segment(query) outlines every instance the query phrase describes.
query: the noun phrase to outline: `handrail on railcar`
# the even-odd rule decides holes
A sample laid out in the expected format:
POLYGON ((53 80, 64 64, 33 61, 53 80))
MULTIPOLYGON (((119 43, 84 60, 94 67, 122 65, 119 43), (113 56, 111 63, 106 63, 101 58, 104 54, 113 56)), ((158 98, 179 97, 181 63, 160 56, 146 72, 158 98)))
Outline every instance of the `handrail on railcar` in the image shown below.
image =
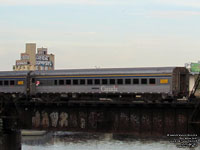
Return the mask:
POLYGON ((196 97, 195 94, 199 86, 200 82, 200 71, 199 73, 196 80, 193 88, 189 96, 189 98, 195 98, 196 97))

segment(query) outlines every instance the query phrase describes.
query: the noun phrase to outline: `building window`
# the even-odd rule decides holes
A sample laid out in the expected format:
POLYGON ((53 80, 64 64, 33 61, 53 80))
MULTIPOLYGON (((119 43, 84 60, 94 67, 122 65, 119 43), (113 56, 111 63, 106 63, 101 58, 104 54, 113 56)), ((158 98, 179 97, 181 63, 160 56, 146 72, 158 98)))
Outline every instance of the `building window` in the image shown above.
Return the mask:
POLYGON ((141 84, 147 84, 147 79, 141 79, 141 84))
POLYGON ((133 84, 139 84, 139 79, 133 79, 133 84))
POLYGON ((3 81, 0 81, 0 86, 2 86, 3 85, 3 81))

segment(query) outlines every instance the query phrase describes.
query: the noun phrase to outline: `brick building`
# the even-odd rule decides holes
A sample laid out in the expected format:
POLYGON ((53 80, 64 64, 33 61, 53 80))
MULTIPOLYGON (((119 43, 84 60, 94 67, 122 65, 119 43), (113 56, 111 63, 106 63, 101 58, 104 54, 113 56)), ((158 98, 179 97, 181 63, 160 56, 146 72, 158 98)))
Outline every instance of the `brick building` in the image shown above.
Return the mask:
POLYGON ((30 70, 54 70, 55 66, 55 56, 52 54, 48 54, 48 49, 46 48, 37 48, 37 54, 36 51, 36 44, 34 43, 27 43, 25 53, 21 53, 21 57, 20 60, 16 60, 16 64, 13 66, 13 70, 17 71, 30 70))

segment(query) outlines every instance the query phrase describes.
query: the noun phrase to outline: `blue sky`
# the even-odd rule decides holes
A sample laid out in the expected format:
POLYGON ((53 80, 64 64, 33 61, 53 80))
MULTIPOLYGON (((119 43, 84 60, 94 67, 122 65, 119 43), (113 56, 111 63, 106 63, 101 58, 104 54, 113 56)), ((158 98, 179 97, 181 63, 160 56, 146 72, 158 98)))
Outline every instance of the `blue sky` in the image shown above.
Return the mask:
POLYGON ((198 54, 200 50, 200 0, 28 0, 0 0, 0 70, 11 70, 16 60, 25 49, 25 44, 30 42, 37 43, 37 47, 47 47, 51 53, 56 54, 56 68, 92 68, 96 66, 101 68, 106 67, 137 67, 160 66, 182 66, 187 62, 196 61, 200 60, 198 54))

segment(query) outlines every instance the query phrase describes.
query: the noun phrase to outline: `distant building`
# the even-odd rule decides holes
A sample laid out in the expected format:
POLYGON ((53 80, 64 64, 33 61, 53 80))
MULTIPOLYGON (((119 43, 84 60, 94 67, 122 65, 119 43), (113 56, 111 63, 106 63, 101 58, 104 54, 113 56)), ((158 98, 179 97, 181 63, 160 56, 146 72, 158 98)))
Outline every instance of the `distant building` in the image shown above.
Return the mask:
POLYGON ((36 51, 36 44, 34 43, 27 43, 26 45, 26 49, 25 53, 21 53, 21 58, 20 60, 16 60, 16 64, 13 66, 13 70, 17 71, 28 70, 54 70, 55 64, 55 59, 53 54, 48 54, 48 49, 46 48, 37 48, 37 54, 36 51))

